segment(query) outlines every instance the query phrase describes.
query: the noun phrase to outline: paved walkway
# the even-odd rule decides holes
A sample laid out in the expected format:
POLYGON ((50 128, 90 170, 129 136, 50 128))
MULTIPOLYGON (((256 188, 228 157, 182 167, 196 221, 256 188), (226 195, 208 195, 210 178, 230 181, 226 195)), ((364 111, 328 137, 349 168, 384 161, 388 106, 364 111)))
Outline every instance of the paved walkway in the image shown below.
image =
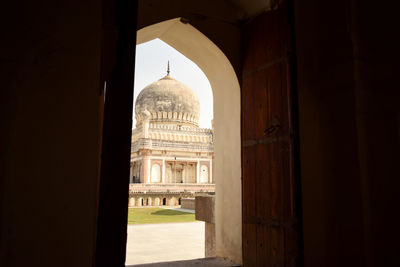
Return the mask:
POLYGON ((174 223, 154 224, 128 225, 128 239, 127 246, 126 265, 151 263, 186 260, 204 258, 205 254, 204 247, 205 242, 204 235, 204 222, 190 222, 188 223, 174 223))

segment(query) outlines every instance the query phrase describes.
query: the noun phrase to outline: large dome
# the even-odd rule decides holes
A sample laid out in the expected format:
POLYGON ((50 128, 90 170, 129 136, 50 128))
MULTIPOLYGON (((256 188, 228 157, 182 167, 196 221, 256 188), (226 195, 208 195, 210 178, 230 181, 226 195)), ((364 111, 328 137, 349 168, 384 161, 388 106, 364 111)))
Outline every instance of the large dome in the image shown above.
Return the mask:
POLYGON ((200 106, 198 98, 194 91, 187 86, 173 78, 168 73, 168 75, 155 82, 152 83, 144 88, 140 93, 137 98, 135 105, 136 127, 140 126, 147 117, 151 123, 163 123, 176 124, 184 126, 193 126, 198 127, 199 116, 200 112, 200 106))

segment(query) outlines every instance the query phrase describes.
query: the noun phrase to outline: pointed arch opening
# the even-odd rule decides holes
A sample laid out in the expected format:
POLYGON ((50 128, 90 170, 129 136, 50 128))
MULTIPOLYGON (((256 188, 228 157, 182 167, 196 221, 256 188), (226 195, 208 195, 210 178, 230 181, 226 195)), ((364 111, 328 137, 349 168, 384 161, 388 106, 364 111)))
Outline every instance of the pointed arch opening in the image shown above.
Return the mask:
MULTIPOLYGON (((180 17, 151 25, 141 29, 137 33, 137 44, 139 44, 158 38, 174 48, 196 64, 206 75, 212 87, 214 105, 214 150, 215 156, 213 170, 216 185, 215 210, 216 253, 218 257, 230 258, 236 262, 242 262, 242 221, 241 172, 240 120, 240 88, 237 76, 229 60, 224 54, 212 41, 190 24, 181 22, 180 17)), ((165 197, 162 204, 166 205, 165 197)))

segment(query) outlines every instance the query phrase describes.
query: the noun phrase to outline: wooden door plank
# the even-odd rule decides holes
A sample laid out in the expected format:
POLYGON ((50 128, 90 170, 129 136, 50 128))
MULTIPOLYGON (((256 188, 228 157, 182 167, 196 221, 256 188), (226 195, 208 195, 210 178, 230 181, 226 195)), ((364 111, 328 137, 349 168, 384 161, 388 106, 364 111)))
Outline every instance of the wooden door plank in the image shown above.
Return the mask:
POLYGON ((243 205, 243 260, 244 266, 296 266, 299 257, 298 253, 299 241, 298 236, 296 196, 294 171, 292 111, 290 73, 290 55, 292 47, 288 17, 286 8, 284 4, 276 10, 264 13, 253 20, 246 26, 245 42, 245 51, 242 78, 242 113, 243 205))

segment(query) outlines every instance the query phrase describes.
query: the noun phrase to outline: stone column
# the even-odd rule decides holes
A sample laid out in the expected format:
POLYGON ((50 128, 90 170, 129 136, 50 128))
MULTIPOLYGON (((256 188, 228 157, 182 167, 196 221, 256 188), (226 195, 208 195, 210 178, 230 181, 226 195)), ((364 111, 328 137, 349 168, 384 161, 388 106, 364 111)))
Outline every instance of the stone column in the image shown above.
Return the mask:
POLYGON ((147 183, 150 183, 151 181, 150 176, 151 170, 150 172, 151 168, 151 162, 149 158, 146 160, 148 161, 147 164, 147 183))
POLYGON ((176 183, 177 182, 176 179, 177 181, 176 172, 177 174, 176 169, 176 161, 174 161, 173 166, 173 172, 174 176, 173 174, 174 179, 173 177, 173 183, 176 183))
POLYGON ((146 183, 150 183, 150 158, 149 160, 148 156, 144 156, 143 159, 143 182, 146 183))
POLYGON ((139 182, 143 182, 143 177, 142 179, 143 175, 143 171, 142 162, 144 160, 140 159, 138 162, 137 160, 138 164, 138 178, 139 182))
POLYGON ((130 176, 129 183, 133 183, 133 176, 135 175, 134 172, 134 166, 135 162, 131 161, 130 164, 130 176))
POLYGON ((182 183, 186 183, 187 168, 187 164, 183 163, 182 174, 182 183))
POLYGON ((140 162, 140 180, 139 178, 140 183, 144 183, 144 163, 143 165, 144 161, 144 159, 145 158, 141 157, 140 162))
POLYGON ((197 165, 196 163, 197 167, 196 178, 196 183, 199 183, 200 179, 200 162, 201 161, 197 160, 197 165))
POLYGON ((212 183, 213 181, 213 177, 212 173, 213 175, 212 164, 212 160, 210 160, 209 163, 209 183, 212 183))
POLYGON ((131 207, 135 206, 135 198, 131 197, 129 200, 129 207, 131 207))
POLYGON ((163 159, 162 162, 162 183, 165 183, 166 182, 165 171, 165 159, 163 159))

